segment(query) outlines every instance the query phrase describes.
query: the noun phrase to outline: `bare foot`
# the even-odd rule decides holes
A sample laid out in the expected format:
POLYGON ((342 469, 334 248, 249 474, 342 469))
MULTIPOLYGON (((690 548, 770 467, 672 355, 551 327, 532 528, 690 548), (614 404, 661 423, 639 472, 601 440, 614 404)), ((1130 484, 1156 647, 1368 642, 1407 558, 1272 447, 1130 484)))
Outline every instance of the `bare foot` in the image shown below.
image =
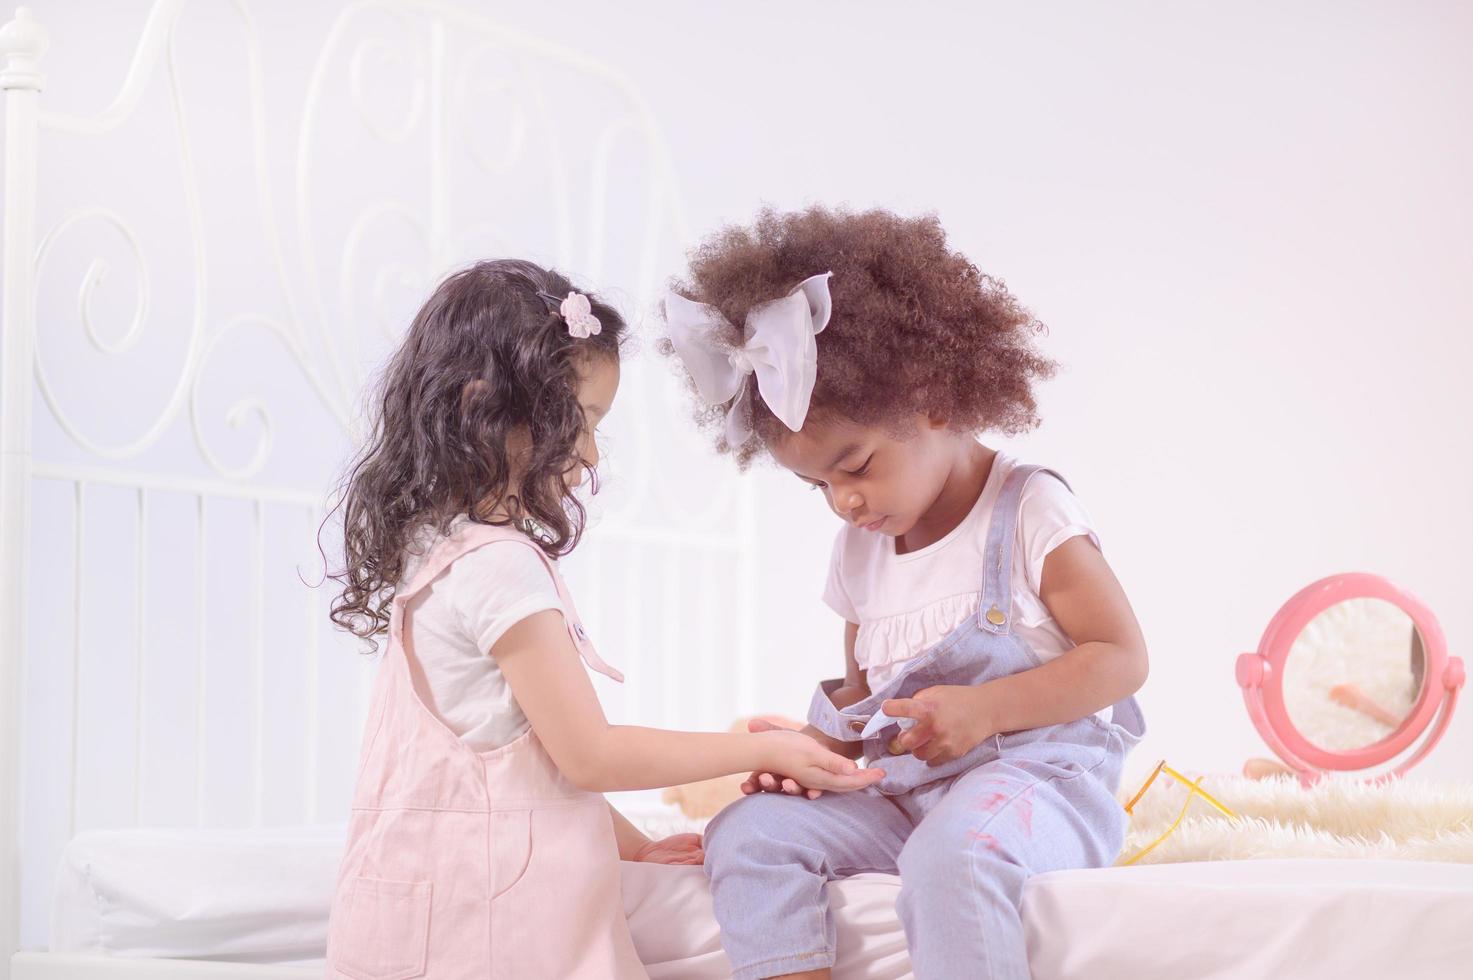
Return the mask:
POLYGON ((1250 779, 1259 780, 1281 776, 1291 776, 1295 775, 1294 771, 1278 762, 1264 758, 1251 758, 1244 763, 1243 774, 1250 779))

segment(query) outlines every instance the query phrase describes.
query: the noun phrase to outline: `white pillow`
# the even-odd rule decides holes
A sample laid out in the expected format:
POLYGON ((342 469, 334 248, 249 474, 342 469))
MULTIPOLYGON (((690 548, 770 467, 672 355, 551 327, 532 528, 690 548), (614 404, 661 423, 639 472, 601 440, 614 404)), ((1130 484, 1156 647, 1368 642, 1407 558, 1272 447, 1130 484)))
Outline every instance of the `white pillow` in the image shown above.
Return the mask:
POLYGON ((255 829, 133 829, 84 832, 72 840, 63 853, 54 900, 51 927, 51 948, 53 952, 106 953, 142 957, 209 958, 262 963, 297 963, 321 960, 326 942, 328 912, 346 836, 346 826, 255 829))

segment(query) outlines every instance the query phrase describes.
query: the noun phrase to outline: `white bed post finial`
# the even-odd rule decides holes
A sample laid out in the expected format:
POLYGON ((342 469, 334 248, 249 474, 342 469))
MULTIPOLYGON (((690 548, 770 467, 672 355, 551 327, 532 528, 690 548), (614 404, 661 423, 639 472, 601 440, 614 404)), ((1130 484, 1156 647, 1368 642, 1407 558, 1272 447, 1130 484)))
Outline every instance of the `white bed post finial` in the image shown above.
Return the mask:
POLYGON ((35 333, 35 250, 37 155, 37 101, 43 79, 37 66, 49 43, 47 32, 23 6, 0 30, 0 54, 5 60, 0 79, 5 98, 3 305, 0 309, 0 481, 0 802, 0 954, 0 980, 10 978, 12 956, 19 946, 19 896, 20 666, 25 644, 26 576, 28 565, 27 531, 30 509, 31 411, 35 333))
POLYGON ((6 64, 0 75, 0 88, 40 91, 42 77, 37 68, 38 62, 49 46, 49 36, 45 29, 35 20, 29 8, 22 6, 17 9, 13 18, 0 29, 0 52, 5 56, 6 64))

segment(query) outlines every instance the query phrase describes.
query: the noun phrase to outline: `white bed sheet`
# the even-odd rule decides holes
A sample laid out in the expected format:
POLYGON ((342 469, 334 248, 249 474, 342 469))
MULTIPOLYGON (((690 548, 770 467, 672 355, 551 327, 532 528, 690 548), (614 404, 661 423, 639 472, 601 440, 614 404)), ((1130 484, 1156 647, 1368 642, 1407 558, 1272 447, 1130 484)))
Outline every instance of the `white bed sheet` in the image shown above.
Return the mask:
MULTIPOLYGON (((1473 866, 1422 862, 1327 860, 1266 860, 1165 865, 1054 873, 1033 878, 1025 893, 1024 916, 1035 980, 1127 975, 1136 980, 1294 976, 1306 980, 1393 976, 1417 980, 1458 976, 1473 958, 1473 866)), ((53 918, 54 950, 131 957, 194 957, 266 963, 321 964, 327 914, 343 831, 320 829, 271 831, 112 831, 81 834, 65 853, 53 918)), ((714 980, 730 976, 700 868, 625 864, 625 905, 637 946, 654 980, 714 980)), ((894 904, 899 879, 867 874, 837 883, 829 889, 839 929, 838 980, 898 980, 912 975, 894 904)))

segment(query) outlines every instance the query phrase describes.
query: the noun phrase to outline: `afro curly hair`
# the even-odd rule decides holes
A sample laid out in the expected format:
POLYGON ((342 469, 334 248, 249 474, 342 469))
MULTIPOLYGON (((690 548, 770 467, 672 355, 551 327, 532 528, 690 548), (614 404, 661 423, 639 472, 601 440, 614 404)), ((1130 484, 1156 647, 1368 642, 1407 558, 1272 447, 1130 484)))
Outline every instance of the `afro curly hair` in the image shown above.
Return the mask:
MULTIPOLYGON (((946 420, 954 431, 1021 433, 1039 424, 1033 382, 1051 377, 1057 365, 1034 350, 1031 335, 1045 328, 998 282, 949 245, 935 215, 908 218, 880 208, 861 212, 815 207, 798 212, 761 211, 752 225, 725 227, 692 251, 687 278, 672 282, 673 290, 719 310, 729 324, 743 324, 750 309, 785 295, 810 276, 829 271, 833 313, 825 331, 817 337, 817 378, 809 408, 809 422, 840 417, 900 434, 917 415, 946 420)), ((755 376, 747 377, 750 424, 757 437, 740 446, 729 446, 720 432, 735 402, 696 410, 698 423, 717 432, 717 450, 733 454, 742 469, 788 431, 757 395, 755 376)), ((738 347, 744 341, 737 326, 723 340, 738 347)), ((674 354, 668 339, 659 347, 668 357, 674 354)))

